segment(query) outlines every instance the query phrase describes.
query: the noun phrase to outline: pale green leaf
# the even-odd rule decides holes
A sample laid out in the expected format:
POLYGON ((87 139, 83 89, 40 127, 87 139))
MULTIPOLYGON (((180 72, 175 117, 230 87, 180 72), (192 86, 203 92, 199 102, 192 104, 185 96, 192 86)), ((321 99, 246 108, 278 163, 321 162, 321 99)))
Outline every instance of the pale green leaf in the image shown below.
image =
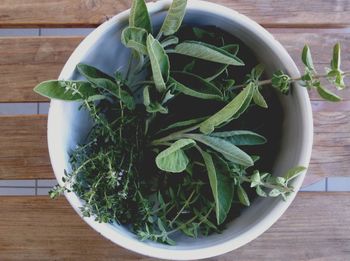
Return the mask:
POLYGON ((215 210, 217 222, 218 225, 222 224, 225 220, 230 210, 232 203, 234 188, 233 183, 228 177, 229 170, 227 164, 220 158, 216 156, 215 162, 210 154, 206 152, 201 150, 201 153, 205 163, 214 200, 215 202, 215 210))
POLYGON ((256 187, 256 192, 258 196, 263 197, 267 197, 267 193, 259 186, 256 187))
POLYGON ((256 88, 253 95, 253 100, 255 104, 263 108, 268 108, 268 106, 265 99, 264 98, 260 92, 258 88, 256 88))
POLYGON ((98 90, 92 86, 89 82, 81 81, 74 81, 54 80, 42 82, 35 87, 34 90, 37 93, 45 97, 52 99, 57 99, 67 101, 80 101, 89 97, 99 94, 98 90))
POLYGON ((170 78, 169 82, 173 85, 175 90, 184 94, 190 96, 202 99, 209 99, 222 100, 222 94, 220 90, 216 86, 200 77, 194 74, 183 72, 173 72, 170 78))
POLYGON ((191 147, 195 145, 195 141, 191 139, 180 139, 172 144, 172 145, 158 154, 156 158, 156 164, 158 168, 162 170, 167 172, 178 173, 183 172, 186 168, 189 162, 189 160, 187 156, 183 150, 187 148, 191 147))
POLYGON ((230 121, 232 118, 236 118, 240 116, 248 107, 252 99, 254 90, 254 84, 250 83, 229 103, 224 107, 205 121, 200 125, 200 131, 205 134, 208 134, 214 131, 215 128, 223 123, 230 121))
POLYGON ((126 27, 122 32, 121 38, 121 42, 127 47, 132 49, 144 55, 148 55, 147 46, 147 39, 148 33, 145 29, 133 27, 126 27))
POLYGON ((133 0, 129 18, 129 26, 133 27, 137 27, 145 29, 148 33, 152 33, 152 27, 150 18, 145 1, 146 0, 133 0))
POLYGON ((208 44, 200 42, 194 41, 186 41, 181 43, 175 47, 176 53, 209 61, 224 64, 230 65, 243 66, 244 64, 237 56, 221 48, 208 44))
POLYGON ((306 169, 306 168, 302 166, 299 166, 295 167, 289 170, 288 171, 285 175, 284 178, 287 182, 293 179, 303 173, 306 169))
POLYGON ((150 113, 155 113, 160 112, 158 113, 166 114, 168 113, 168 109, 160 104, 161 103, 154 101, 156 102, 151 102, 150 104, 146 106, 146 111, 150 113))
POLYGON ((159 42, 155 39, 154 39, 152 35, 149 35, 147 39, 147 48, 150 59, 153 76, 154 81, 157 89, 160 92, 164 92, 166 89, 166 82, 168 81, 169 75, 169 69, 170 67, 168 55, 165 52, 165 51, 159 42))
POLYGON ((177 128, 185 127, 189 127, 189 126, 197 124, 208 118, 206 117, 200 117, 202 118, 191 119, 183 121, 179 121, 170 125, 160 131, 162 132, 177 128))
POLYGON ((186 10, 187 0, 173 0, 166 17, 160 30, 160 32, 167 36, 171 35, 177 32, 180 27, 182 23, 182 21, 185 15, 186 10))
POLYGON ((256 133, 249 131, 242 130, 238 130, 236 131, 215 132, 214 132, 209 135, 211 136, 221 138, 226 140, 233 144, 238 146, 257 145, 261 145, 266 143, 267 141, 264 137, 256 133))
POLYGON ((229 161, 236 164, 249 167, 253 165, 254 163, 251 157, 246 153, 233 144, 232 143, 220 138, 199 134, 188 134, 187 136, 201 143, 206 145, 212 149, 220 153, 229 161))
POLYGON ((239 198, 240 203, 246 206, 250 206, 250 201, 248 196, 246 192, 241 185, 238 185, 237 188, 238 200, 239 198))
POLYGON ((260 185, 261 183, 261 179, 259 171, 256 170, 251 177, 251 187, 256 187, 260 185))
POLYGON ((151 103, 150 93, 149 90, 149 86, 146 86, 143 90, 143 103, 146 107, 150 105, 151 103))
POLYGON ((269 196, 272 197, 276 197, 280 195, 281 193, 281 191, 277 189, 273 189, 269 192, 269 196))
POLYGON ((170 36, 168 37, 161 42, 161 44, 163 47, 164 48, 168 47, 169 46, 178 44, 179 40, 178 37, 174 36, 170 36))

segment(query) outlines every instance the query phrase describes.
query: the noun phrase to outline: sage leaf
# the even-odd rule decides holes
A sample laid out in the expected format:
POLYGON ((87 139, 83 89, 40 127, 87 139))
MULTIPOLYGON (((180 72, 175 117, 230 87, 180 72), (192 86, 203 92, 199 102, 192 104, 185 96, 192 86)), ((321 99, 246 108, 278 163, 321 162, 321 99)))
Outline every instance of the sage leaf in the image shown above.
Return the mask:
POLYGON ((112 77, 104 73, 98 69, 92 66, 80 63, 77 67, 79 71, 87 80, 98 88, 101 88, 120 100, 126 105, 128 109, 132 110, 135 108, 135 104, 133 96, 126 91, 122 89, 121 85, 116 83, 112 77))
POLYGON ((95 95, 99 94, 98 90, 92 86, 89 82, 81 81, 74 81, 54 80, 49 81, 45 81, 37 85, 34 89, 35 92, 43 96, 51 99, 55 99, 67 101, 81 101, 95 95))
POLYGON ((161 42, 161 44, 163 47, 164 48, 168 47, 169 46, 178 44, 179 40, 178 37, 174 36, 170 36, 168 37, 161 42))
POLYGON ((189 160, 187 156, 183 150, 191 147, 195 145, 196 144, 194 140, 190 139, 180 139, 175 142, 169 147, 158 154, 156 158, 156 164, 158 168, 164 171, 174 173, 178 173, 183 172, 186 168, 189 162, 189 160))
POLYGON ((146 111, 150 113, 155 113, 160 112, 158 113, 166 114, 168 113, 168 109, 160 104, 159 102, 151 102, 150 104, 146 106, 146 111))
POLYGON ((341 101, 343 99, 337 95, 333 93, 325 88, 320 84, 318 84, 316 85, 317 91, 322 98, 328 101, 335 102, 341 101))
POLYGON ((214 80, 218 77, 223 73, 225 72, 228 67, 228 65, 224 65, 220 67, 216 73, 210 76, 205 79, 206 80, 210 82, 214 80))
POLYGON ((215 165, 212 155, 202 150, 201 149, 201 153, 205 163, 209 179, 209 181, 215 203, 215 210, 217 223, 218 225, 222 224, 225 220, 231 208, 234 190, 233 182, 229 178, 227 175, 229 171, 227 164, 220 158, 216 156, 215 165))
POLYGON ((173 85, 175 90, 184 94, 190 96, 202 99, 209 99, 222 100, 222 94, 220 90, 216 86, 202 78, 194 74, 183 72, 172 72, 172 76, 169 81, 173 85))
POLYGON ((267 142, 266 138, 258 134, 251 131, 241 130, 237 130, 235 131, 215 132, 211 133, 210 136, 224 139, 228 141, 234 145, 238 146, 257 145, 261 145, 266 143, 267 142))
POLYGON ((162 33, 166 36, 172 35, 173 34, 177 32, 181 25, 186 12, 187 0, 173 0, 166 17, 160 30, 160 33, 162 33))
POLYGON ((146 107, 150 105, 151 104, 151 100, 150 95, 149 86, 146 86, 143 90, 143 103, 146 107))
POLYGON ((240 184, 239 186, 238 184, 237 189, 238 198, 240 202, 241 203, 246 206, 250 206, 250 201, 248 196, 246 192, 240 184))
POLYGON ((223 139, 217 137, 213 137, 205 135, 199 134, 188 134, 187 136, 190 138, 199 142, 206 145, 216 151, 220 153, 229 161, 236 164, 248 167, 254 165, 254 163, 251 157, 246 153, 230 142, 223 139))
POLYGON ((229 44, 227 45, 222 46, 224 47, 220 47, 221 49, 230 53, 235 56, 238 54, 239 50, 239 45, 237 44, 229 44))
POLYGON ((147 39, 148 33, 145 29, 134 27, 126 27, 122 32, 121 38, 121 42, 127 47, 132 49, 144 55, 148 55, 147 46, 147 39))
POLYGON ((284 177, 285 181, 288 182, 301 174, 306 170, 306 168, 302 166, 298 166, 293 168, 289 170, 288 170, 284 177))
POLYGON ((205 121, 200 125, 200 131, 205 134, 209 134, 214 131, 215 127, 232 119, 232 118, 236 118, 240 116, 248 107, 252 99, 254 90, 254 83, 249 83, 233 100, 220 110, 205 121))
POLYGON ((169 77, 169 71, 170 65, 168 56, 165 52, 164 48, 161 45, 158 40, 154 39, 152 35, 149 35, 147 39, 147 48, 151 64, 152 71, 153 75, 153 77, 156 87, 159 92, 164 92, 166 89, 166 82, 168 81, 169 77))
POLYGON ((202 118, 191 119, 183 121, 180 121, 172 124, 161 130, 160 132, 162 132, 177 128, 186 127, 197 124, 208 118, 206 117, 200 117, 202 118))
POLYGON ((148 10, 146 5, 145 0, 133 0, 129 18, 129 26, 134 27, 138 27, 144 29, 149 33, 152 33, 152 27, 150 18, 148 10))
POLYGON ((253 95, 253 100, 255 104, 263 108, 268 108, 267 102, 266 101, 260 92, 258 88, 256 88, 253 95))
POLYGON ((305 45, 302 51, 302 61, 306 67, 310 70, 314 71, 315 69, 313 63, 311 54, 310 49, 308 45, 305 45))
POLYGON ((223 64, 239 66, 243 66, 245 64, 238 57, 220 48, 213 45, 208 44, 196 41, 185 41, 185 42, 178 44, 175 48, 176 53, 209 61, 223 64))

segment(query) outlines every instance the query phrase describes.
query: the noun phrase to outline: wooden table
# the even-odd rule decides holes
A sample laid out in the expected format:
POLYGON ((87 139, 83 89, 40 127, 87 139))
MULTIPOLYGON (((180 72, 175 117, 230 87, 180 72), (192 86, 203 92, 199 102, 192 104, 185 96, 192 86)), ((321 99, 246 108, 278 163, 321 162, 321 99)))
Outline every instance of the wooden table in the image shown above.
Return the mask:
MULTIPOLYGON (((0 260, 149 260, 113 244, 95 232, 77 216, 64 198, 54 201, 45 196, 11 197, 0 197, 0 260)), ((214 260, 350 260, 350 192, 300 192, 292 205, 278 222, 258 239, 235 251, 213 259, 214 260)), ((343 45, 343 67, 350 70, 350 0, 307 0, 282 1, 264 0, 220 0, 214 1, 236 10, 255 20, 268 29, 286 48, 298 65, 301 65, 299 55, 304 43, 308 43, 314 52, 316 67, 321 69, 329 64, 331 46, 339 40, 343 45)), ((32 92, 32 88, 40 81, 57 77, 61 68, 82 37, 66 36, 45 37, 41 36, 27 37, 0 37, 0 103, 29 102, 48 102, 43 98, 32 92)), ((90 27, 95 27, 110 17, 128 8, 130 0, 0 0, 0 28, 90 27)), ((50 166, 46 141, 46 115, 0 115, 0 180, 53 178, 53 174, 50 166)), ((315 94, 311 93, 315 125, 315 138, 312 159, 305 183, 309 184, 326 177, 339 176, 350 176, 350 91, 343 92, 344 101, 336 105, 322 101, 315 94)))

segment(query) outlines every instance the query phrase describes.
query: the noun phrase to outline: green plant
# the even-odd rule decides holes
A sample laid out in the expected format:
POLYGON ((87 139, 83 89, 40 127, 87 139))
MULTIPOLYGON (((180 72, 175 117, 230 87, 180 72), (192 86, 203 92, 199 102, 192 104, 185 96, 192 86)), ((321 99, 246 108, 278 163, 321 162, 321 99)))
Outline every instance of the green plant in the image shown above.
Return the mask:
POLYGON ((86 64, 78 64, 77 69, 87 81, 55 80, 41 83, 34 90, 40 94, 49 98, 81 102, 81 106, 91 114, 94 124, 85 142, 71 152, 70 162, 72 170, 65 175, 60 186, 55 187, 50 194, 53 198, 65 191, 74 192, 85 201, 82 211, 84 216, 94 216, 98 222, 116 222, 120 224, 132 224, 131 229, 143 240, 151 240, 175 245, 171 235, 179 231, 191 237, 218 232, 224 228, 226 222, 238 214, 241 207, 250 205, 252 191, 260 197, 281 197, 285 199, 294 191, 290 181, 305 171, 304 167, 295 167, 282 176, 275 177, 264 171, 254 169, 259 157, 248 152, 248 147, 256 148, 268 142, 263 136, 252 131, 236 129, 232 125, 255 105, 267 109, 268 103, 261 92, 263 86, 271 86, 287 96, 294 81, 309 89, 315 88, 323 99, 336 102, 341 98, 323 87, 320 79, 327 79, 339 89, 345 89, 344 77, 350 73, 340 70, 340 45, 335 45, 331 65, 325 74, 318 74, 314 68, 309 47, 305 46, 301 56, 306 69, 304 75, 296 79, 281 71, 276 72, 271 79, 263 80, 263 65, 258 65, 251 70, 243 84, 236 84, 229 70, 234 67, 243 67, 245 62, 238 57, 240 45, 225 42, 224 33, 206 28, 190 28, 192 39, 182 39, 179 32, 186 9, 187 0, 174 0, 159 32, 154 36, 151 21, 144 0, 133 0, 128 27, 122 31, 122 43, 131 50, 130 62, 126 72, 117 71, 114 76, 108 75, 98 69, 86 64), (184 97, 190 101, 213 105, 214 111, 205 111, 193 118, 181 119, 170 104, 179 104, 184 97), (137 103, 137 94, 143 94, 142 102, 137 103), (199 70, 209 64, 211 70, 199 70), (164 125, 164 117, 172 122, 164 125), (215 43, 215 39, 220 39, 220 43, 215 43))

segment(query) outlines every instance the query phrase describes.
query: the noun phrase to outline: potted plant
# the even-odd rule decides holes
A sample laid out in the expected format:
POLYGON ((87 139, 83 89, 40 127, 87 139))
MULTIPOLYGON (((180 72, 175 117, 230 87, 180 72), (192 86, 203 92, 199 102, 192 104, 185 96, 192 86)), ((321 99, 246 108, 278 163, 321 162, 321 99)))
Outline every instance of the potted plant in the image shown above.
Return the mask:
POLYGON ((322 86, 320 78, 327 78, 340 89, 345 88, 343 79, 346 74, 340 70, 340 45, 335 45, 330 69, 324 75, 318 74, 313 65, 310 50, 307 45, 301 53, 306 72, 301 76, 292 60, 280 44, 264 29, 244 16, 218 5, 206 2, 181 0, 163 1, 146 5, 144 0, 134 0, 131 10, 122 13, 103 24, 85 39, 68 60, 58 80, 44 82, 35 87, 36 92, 52 99, 49 113, 48 128, 48 139, 51 162, 59 184, 51 193, 52 198, 63 192, 73 207, 91 227, 117 244, 139 253, 155 257, 175 259, 196 259, 214 256, 233 250, 255 238, 271 226, 286 210, 300 187, 310 158, 312 143, 312 115, 307 89, 315 88, 322 97, 333 102, 341 99, 322 86))

